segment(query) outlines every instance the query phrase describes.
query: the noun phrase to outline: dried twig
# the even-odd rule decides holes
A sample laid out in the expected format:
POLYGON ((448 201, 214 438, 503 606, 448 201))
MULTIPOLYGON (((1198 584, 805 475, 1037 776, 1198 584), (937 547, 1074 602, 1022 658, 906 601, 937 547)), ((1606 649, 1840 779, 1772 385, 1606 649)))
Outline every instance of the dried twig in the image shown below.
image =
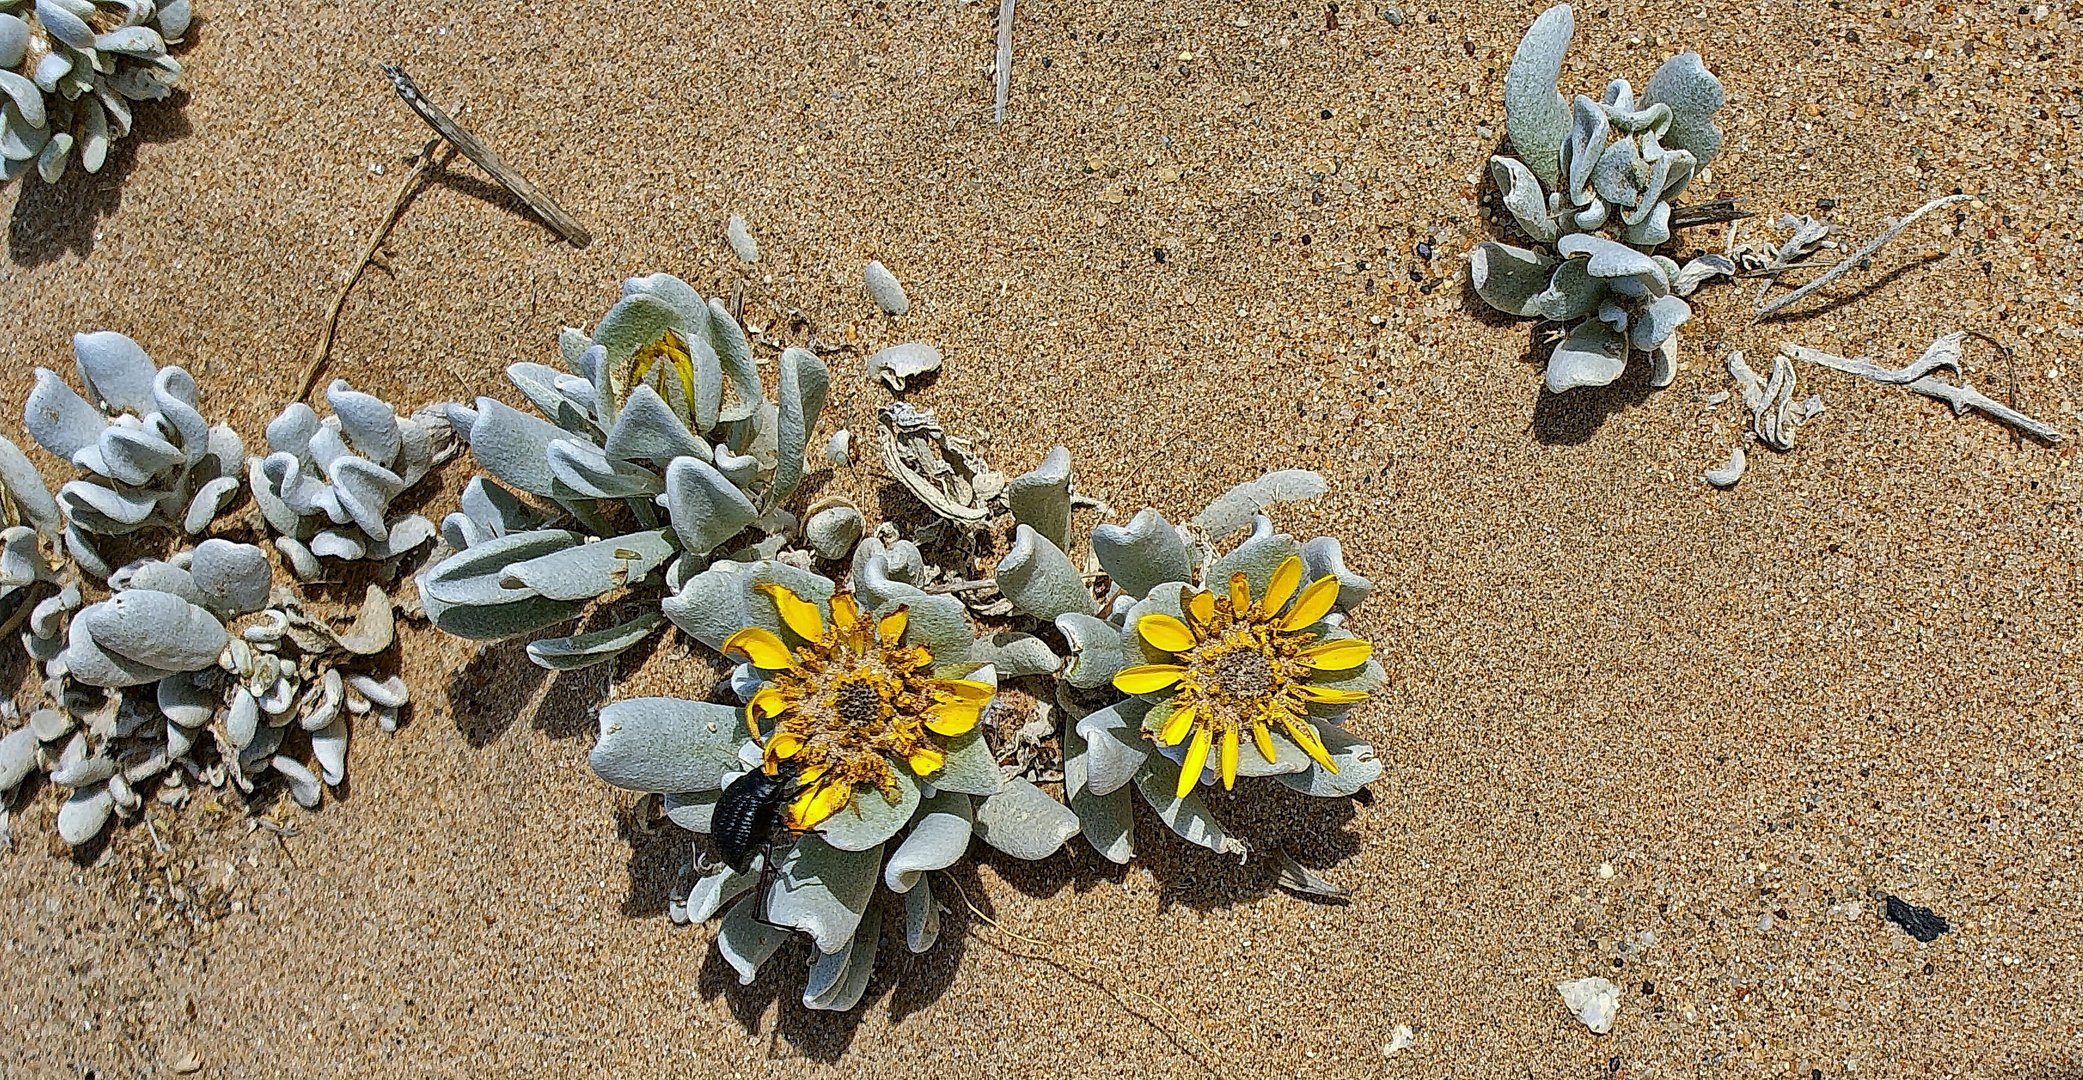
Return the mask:
POLYGON ((1760 307, 1754 321, 1762 321, 1828 284, 1865 260, 1917 219, 1934 210, 1972 199, 1969 195, 1951 195, 1932 200, 1892 224, 1884 231, 1812 281, 1760 307))
POLYGON ((995 61, 994 123, 1002 125, 1008 101, 1012 58, 1012 23, 1015 0, 1002 0, 999 7, 995 61))
POLYGON ((406 72, 397 65, 384 64, 381 68, 405 103, 444 138, 525 204, 563 239, 576 248, 583 249, 591 243, 591 234, 552 199, 510 168, 483 142, 462 127, 424 96, 406 72))
POLYGON ((1731 223, 1754 216, 1752 212, 1739 209, 1733 199, 1721 199, 1693 206, 1674 208, 1670 216, 1669 227, 1673 230, 1710 224, 1731 223))
POLYGON ((1958 384, 1943 379, 1936 373, 1946 369, 1960 375, 1964 332, 1954 332, 1936 339, 1918 360, 1900 369, 1888 369, 1867 360, 1846 358, 1790 343, 1781 344, 1781 354, 1888 385, 1900 385, 1916 393, 1945 402, 1957 417, 1969 410, 1978 411, 2052 445, 2061 442, 2061 434, 2053 426, 2037 420, 1976 390, 1963 376, 1958 384))
MULTIPOLYGON (((351 268, 348 277, 330 306, 322 333, 305 368, 297 396, 299 400, 309 396, 329 358, 338 323, 347 298, 371 263, 433 159, 435 150, 443 141, 438 137, 429 141, 416 156, 415 163, 400 183, 390 203, 351 268)), ((452 147, 442 156, 444 164, 453 157, 456 148, 452 147)))

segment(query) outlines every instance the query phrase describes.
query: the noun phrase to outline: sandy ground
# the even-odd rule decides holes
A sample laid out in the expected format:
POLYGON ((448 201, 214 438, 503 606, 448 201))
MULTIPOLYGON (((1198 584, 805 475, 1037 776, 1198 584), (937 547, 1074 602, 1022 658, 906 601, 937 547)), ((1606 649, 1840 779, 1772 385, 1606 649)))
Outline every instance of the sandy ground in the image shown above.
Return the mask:
MULTIPOLYGON (((420 703, 404 732, 358 737, 349 792, 281 838, 200 806, 170 816, 165 855, 135 826, 83 864, 48 846, 55 793, 21 806, 0 876, 6 1076, 367 1076, 1961 1076, 2053 1080, 2083 1074, 2080 482, 2072 457, 1907 394, 1804 368, 1831 410, 1727 493, 1701 483, 1741 429, 1719 358, 1788 340, 1899 363, 1956 326, 2004 341, 1972 352, 1975 383, 2078 435, 2081 4, 1586 4, 1565 83, 1587 91, 1697 47, 1729 87, 1728 145, 1704 188, 1762 212, 1821 212, 1856 235, 1956 187, 1982 201, 1924 223, 1791 319, 1752 326, 1748 285, 1703 293, 1676 386, 1543 397, 1528 325, 1483 315, 1465 293, 1465 249, 1487 234, 1476 181, 1502 127, 1501 72, 1535 5, 1345 3, 1023 3, 1007 123, 989 123, 992 12, 981 2, 356 5, 200 3, 185 108, 143 111, 144 132, 99 179, 12 191, 0 296, 0 361, 15 403, 33 364, 68 370, 72 330, 118 328, 202 375, 207 399, 250 439, 293 389, 328 302, 424 132, 372 68, 393 59, 596 230, 597 243, 574 253, 462 163, 415 199, 343 319, 332 372, 402 403, 508 390, 503 365, 554 358, 555 327, 596 319, 626 274, 666 269, 720 293, 739 275, 720 226, 743 212, 767 255, 745 291, 752 322, 848 340, 827 425, 865 426, 886 393, 857 376, 859 356, 900 339, 936 342, 949 370, 914 395, 1013 471, 1066 444, 1084 490, 1181 516, 1266 467, 1319 468, 1335 491, 1282 524, 1336 535, 1379 588, 1363 616, 1394 684, 1353 718, 1389 762, 1367 805, 1332 809, 1267 798, 1222 804, 1254 839, 1295 850, 1357 893, 1341 907, 1270 891, 1266 868, 1186 855, 1145 830, 1146 861, 1121 872, 1082 849, 1031 867, 988 856, 961 877, 1014 940, 957 911, 936 953, 885 959, 858 1013, 809 1014, 789 962, 739 989, 699 928, 673 928, 660 912, 681 842, 631 825, 631 802, 585 768, 599 700, 708 683, 679 641, 609 671, 545 680, 513 647, 477 648, 413 631, 401 663, 420 703), (1593 1037, 1559 1005, 1554 982, 1597 972, 1626 991, 1614 1033, 1593 1037), (894 267, 915 301, 902 321, 877 314, 858 284, 866 258, 894 267), (1955 929, 1924 945, 1875 914, 1883 893, 1932 907, 1955 929), (201 895, 179 916, 160 900, 177 880, 201 895), (1383 1058, 1398 1023, 1415 1043, 1383 1058)), ((818 481, 873 502, 887 484, 866 467, 818 481)), ((426 505, 445 513, 463 468, 426 505)))

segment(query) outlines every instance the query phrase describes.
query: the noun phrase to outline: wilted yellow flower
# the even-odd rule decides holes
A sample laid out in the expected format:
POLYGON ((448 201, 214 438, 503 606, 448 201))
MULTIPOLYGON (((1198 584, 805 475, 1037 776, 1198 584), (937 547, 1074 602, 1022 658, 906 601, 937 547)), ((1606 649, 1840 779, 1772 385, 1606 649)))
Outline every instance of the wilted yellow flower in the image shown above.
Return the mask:
POLYGON ((791 831, 807 831, 851 803, 857 788, 873 787, 894 803, 898 796, 895 768, 899 762, 921 779, 942 769, 946 754, 940 739, 970 732, 996 689, 979 681, 933 676, 934 658, 925 646, 902 644, 909 613, 903 606, 878 620, 866 616, 850 593, 832 596, 829 623, 816 604, 777 584, 755 586, 772 599, 787 630, 802 642, 791 648, 779 635, 758 626, 739 630, 722 644, 723 653, 743 657, 771 679, 747 703, 747 724, 764 749, 763 769, 772 776, 787 762, 795 769, 796 794, 787 807, 785 824, 791 831), (775 724, 762 741, 762 723, 775 724))
POLYGON ((1319 765, 1332 772, 1337 770, 1306 710, 1310 704, 1345 706, 1362 700, 1367 692, 1319 684, 1318 676, 1346 672, 1368 663, 1372 645, 1358 638, 1324 638, 1313 629, 1335 606, 1340 583, 1327 575, 1302 588, 1303 561, 1290 556, 1273 573, 1264 596, 1253 603, 1245 574, 1237 573, 1228 581, 1226 596, 1198 590, 1183 596, 1184 619, 1161 613, 1144 614, 1136 623, 1143 641, 1175 657, 1176 663, 1135 665, 1117 672, 1112 685, 1128 694, 1154 694, 1172 687, 1170 712, 1155 735, 1164 745, 1175 746, 1190 737, 1176 794, 1183 799, 1199 781, 1211 752, 1219 748, 1219 769, 1225 790, 1234 785, 1241 739, 1248 732, 1258 754, 1271 764, 1277 753, 1270 734, 1275 724, 1319 765))

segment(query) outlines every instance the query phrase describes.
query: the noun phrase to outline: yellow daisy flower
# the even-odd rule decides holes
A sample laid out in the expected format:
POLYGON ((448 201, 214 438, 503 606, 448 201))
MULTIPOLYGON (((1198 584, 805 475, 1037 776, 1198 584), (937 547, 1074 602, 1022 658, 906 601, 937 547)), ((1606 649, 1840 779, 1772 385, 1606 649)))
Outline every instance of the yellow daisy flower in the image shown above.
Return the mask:
MULTIPOLYGON (((665 329, 659 339, 639 348, 632 356, 628 386, 633 387, 644 380, 655 366, 662 365, 676 377, 681 390, 682 408, 691 409, 695 400, 694 371, 692 356, 685 341, 673 330, 665 329)), ((661 396, 670 397, 661 385, 661 396)))
POLYGON ((1270 731, 1276 725, 1319 765, 1334 773, 1338 770, 1307 714, 1307 705, 1350 705, 1365 698, 1366 692, 1314 683, 1316 674, 1346 672, 1368 663, 1372 645, 1358 638, 1323 638, 1311 628, 1332 611, 1340 588, 1335 576, 1325 576, 1302 588, 1303 561, 1292 555, 1274 571, 1264 595, 1254 602, 1244 573, 1232 574, 1225 596, 1206 591, 1191 591, 1183 596, 1184 619, 1161 613, 1144 614, 1136 623, 1142 640, 1174 657, 1176 662, 1130 666, 1116 674, 1112 685, 1127 694, 1154 694, 1172 687, 1171 711, 1155 734, 1165 746, 1175 746, 1190 737, 1176 794, 1183 799, 1199 781, 1211 752, 1219 752, 1219 770, 1225 790, 1233 787, 1242 737, 1248 732, 1258 754, 1270 764, 1276 757, 1270 731))
POLYGON ((773 600, 785 629, 801 642, 791 647, 778 634, 756 626, 737 631, 722 644, 722 653, 747 660, 771 680, 748 701, 746 719, 754 740, 764 746, 763 770, 774 776, 786 761, 794 769, 797 792, 786 809, 785 826, 792 831, 807 831, 851 804, 857 788, 872 787, 893 803, 898 799, 896 762, 923 779, 942 768, 946 755, 941 740, 971 731, 996 688, 974 680, 935 677, 933 656, 925 646, 902 644, 909 609, 901 607, 878 620, 868 617, 848 592, 831 597, 829 622, 814 602, 772 583, 754 586, 773 600), (772 732, 762 737, 762 724, 772 722, 772 732))

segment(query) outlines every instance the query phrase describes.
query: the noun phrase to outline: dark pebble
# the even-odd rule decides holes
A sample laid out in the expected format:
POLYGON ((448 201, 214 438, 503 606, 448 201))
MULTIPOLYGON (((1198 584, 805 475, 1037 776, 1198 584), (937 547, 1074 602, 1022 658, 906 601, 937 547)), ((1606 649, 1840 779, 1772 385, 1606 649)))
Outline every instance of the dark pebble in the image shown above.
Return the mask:
POLYGON ((1885 895, 1884 917, 1896 924, 1918 941, 1928 943, 1951 931, 1949 922, 1929 908, 1913 905, 1893 895, 1885 895))
POLYGON ((1831 197, 1822 197, 1817 200, 1816 204, 1819 209, 1827 211, 1835 208, 1838 204, 1838 200, 1831 197))
POLYGON ((1419 243, 1416 247, 1416 253, 1420 259, 1430 260, 1433 256, 1433 249, 1431 245, 1427 243, 1419 243))

